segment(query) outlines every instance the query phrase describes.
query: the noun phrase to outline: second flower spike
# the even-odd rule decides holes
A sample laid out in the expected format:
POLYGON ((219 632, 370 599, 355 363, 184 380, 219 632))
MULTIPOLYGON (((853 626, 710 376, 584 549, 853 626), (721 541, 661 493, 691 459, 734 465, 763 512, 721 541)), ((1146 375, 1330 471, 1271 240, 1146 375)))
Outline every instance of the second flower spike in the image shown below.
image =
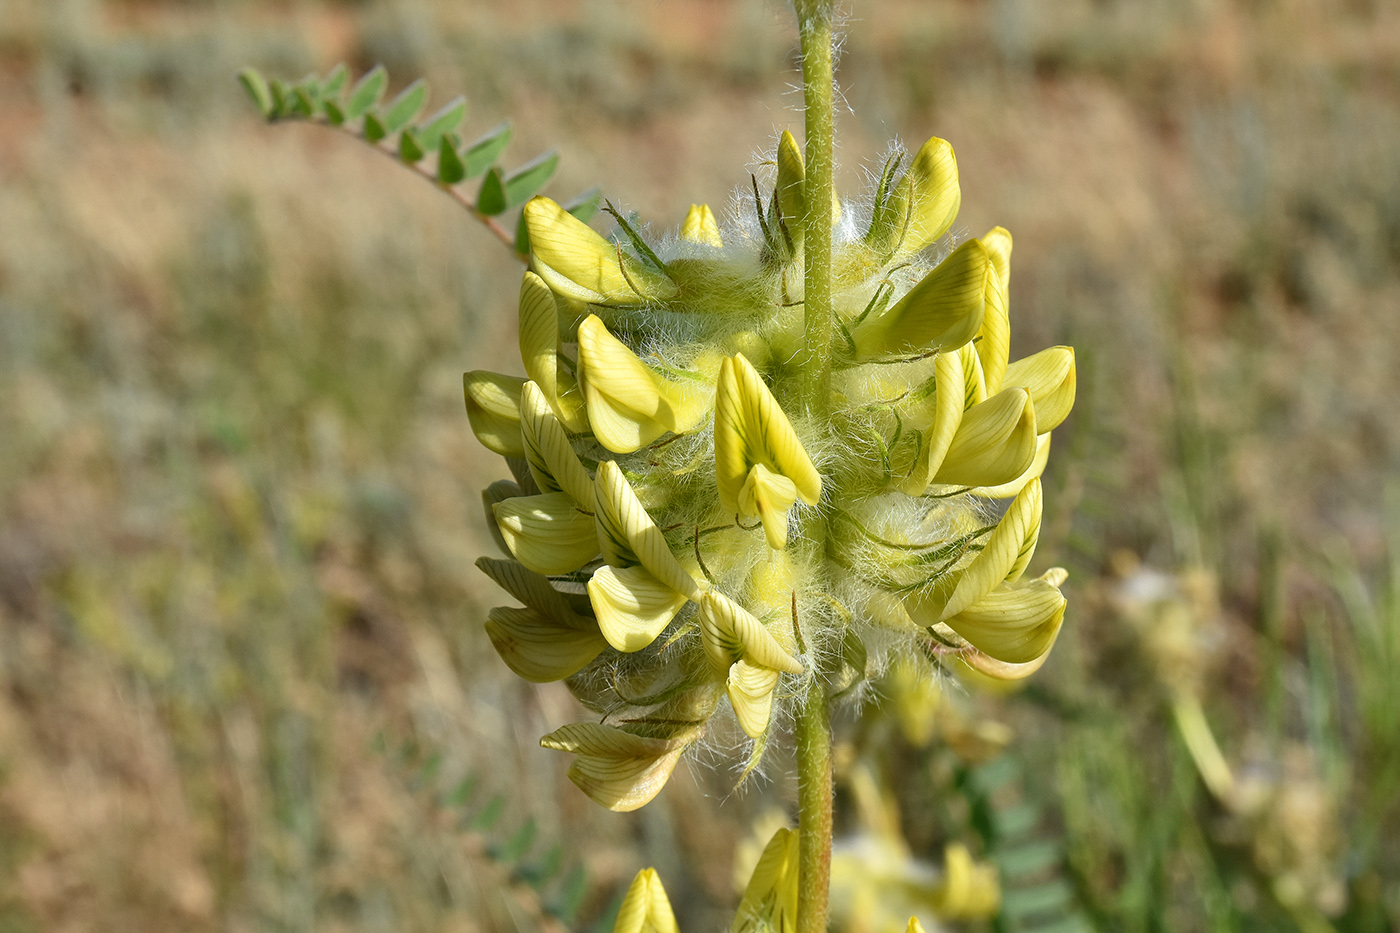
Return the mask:
POLYGON ((726 513, 742 518, 760 518, 770 547, 779 550, 787 545, 788 511, 797 499, 814 506, 821 498, 822 479, 787 417, 755 369, 741 353, 724 360, 719 373, 716 398, 715 431, 716 480, 720 503, 726 513))

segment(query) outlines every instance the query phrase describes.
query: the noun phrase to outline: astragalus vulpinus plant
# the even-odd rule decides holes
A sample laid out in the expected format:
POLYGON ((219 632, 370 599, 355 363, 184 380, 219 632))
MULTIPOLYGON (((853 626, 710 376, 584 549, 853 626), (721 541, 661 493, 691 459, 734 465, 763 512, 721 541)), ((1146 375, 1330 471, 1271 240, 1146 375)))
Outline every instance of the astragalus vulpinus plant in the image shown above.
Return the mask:
MULTIPOLYGON (((506 458, 512 476, 486 488, 487 521, 504 557, 482 557, 479 568, 523 606, 492 609, 485 628, 506 665, 531 682, 564 680, 583 704, 608 720, 563 725, 540 742, 574 757, 569 776, 589 797, 614 810, 638 809, 659 793, 681 757, 726 707, 753 742, 750 767, 758 762, 778 722, 793 721, 799 774, 799 827, 774 837, 749 886, 736 927, 825 930, 831 835, 830 705, 875 667, 896 656, 953 672, 962 664, 996 678, 1025 678, 1045 661, 1064 617, 1063 570, 1026 576, 1039 531, 1050 433, 1068 414, 1075 395, 1074 352, 1059 346, 1011 362, 1008 302, 1012 236, 999 226, 974 239, 954 230, 961 198, 953 149, 941 139, 889 155, 864 198, 844 201, 833 192, 832 5, 798 0, 805 102, 805 149, 783 131, 770 187, 751 177, 724 223, 705 205, 692 205, 677 233, 655 240, 616 210, 617 237, 606 239, 587 225, 588 200, 566 207, 534 193, 553 169, 551 156, 509 174, 494 166, 500 133, 462 148, 453 104, 421 125, 408 125, 423 104, 421 83, 382 108, 383 77, 363 80, 341 101, 342 76, 286 87, 245 72, 245 83, 269 118, 315 118, 353 131, 437 181, 510 242, 527 262, 518 300, 522 376, 474 370, 463 377, 470 425, 482 444, 506 458), (515 239, 493 219, 524 201, 515 239), (486 171, 475 202, 457 184, 486 171)), ((649 870, 638 875, 619 916, 618 930, 675 929, 660 881, 649 870)))

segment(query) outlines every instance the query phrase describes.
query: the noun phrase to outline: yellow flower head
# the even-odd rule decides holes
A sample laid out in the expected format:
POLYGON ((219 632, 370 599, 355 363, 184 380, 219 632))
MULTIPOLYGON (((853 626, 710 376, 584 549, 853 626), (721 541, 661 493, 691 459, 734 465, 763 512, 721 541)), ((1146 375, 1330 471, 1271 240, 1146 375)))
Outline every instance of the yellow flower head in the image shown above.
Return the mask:
MULTIPOLYGON (((691 205, 676 236, 650 242, 618 215, 623 235, 608 240, 545 197, 529 201, 523 214, 533 251, 517 304, 523 378, 475 371, 464 378, 471 427, 484 445, 507 458, 515 482, 494 483, 486 495, 493 534, 507 559, 484 561, 481 568, 522 604, 491 611, 487 631, 506 664, 531 681, 562 679, 607 722, 568 725, 544 737, 544 746, 574 754, 571 779, 604 806, 630 810, 650 800, 721 709, 761 750, 776 719, 815 676, 854 682, 896 654, 911 676, 927 676, 927 656, 990 678, 1021 679, 1044 663, 1064 620, 1063 570, 1029 575, 1041 524, 1050 432, 1068 416, 1075 396, 1075 353, 1065 346, 1010 360, 1010 234, 999 226, 972 240, 950 236, 961 200, 953 149, 942 139, 888 159, 868 199, 835 204, 830 384, 816 397, 807 381, 802 262, 808 179, 800 145, 786 132, 777 143, 771 188, 753 192, 724 224, 706 205, 691 205)), ((785 875, 776 869, 745 902, 773 930, 787 922, 785 875)), ((947 902, 961 904, 965 864, 950 851, 947 902)), ((665 926, 644 911, 629 915, 627 930, 665 926)), ((650 904, 650 883, 640 877, 628 899, 650 904)))

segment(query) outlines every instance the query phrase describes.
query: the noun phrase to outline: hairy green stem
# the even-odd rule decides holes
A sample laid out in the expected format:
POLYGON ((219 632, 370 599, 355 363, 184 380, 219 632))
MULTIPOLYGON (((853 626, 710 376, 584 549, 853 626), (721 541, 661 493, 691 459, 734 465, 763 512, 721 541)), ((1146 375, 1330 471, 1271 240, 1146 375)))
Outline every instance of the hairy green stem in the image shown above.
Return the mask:
MULTIPOLYGON (((805 167, 803 225, 804 247, 804 343, 800 374, 803 400, 807 413, 824 422, 829 416, 833 321, 832 292, 832 206, 834 198, 833 40, 833 0, 794 0, 800 29, 805 109, 805 167)), ((833 791, 831 750, 830 703, 821 672, 815 671, 796 722, 796 750, 799 786, 799 879, 797 933, 827 933, 830 878, 833 791)), ((816 548, 825 549, 825 515, 813 514, 805 524, 804 535, 816 548)))
POLYGON ((820 418, 827 416, 832 352, 832 206, 834 194, 834 156, 832 10, 828 2, 797 0, 803 67, 805 117, 804 250, 804 316, 805 341, 803 365, 804 399, 810 412, 820 418))
POLYGON ((831 742, 829 700, 821 676, 812 679, 806 700, 796 719, 796 748, 799 782, 799 879, 797 933, 826 933, 828 920, 828 898, 830 878, 833 804, 831 742))

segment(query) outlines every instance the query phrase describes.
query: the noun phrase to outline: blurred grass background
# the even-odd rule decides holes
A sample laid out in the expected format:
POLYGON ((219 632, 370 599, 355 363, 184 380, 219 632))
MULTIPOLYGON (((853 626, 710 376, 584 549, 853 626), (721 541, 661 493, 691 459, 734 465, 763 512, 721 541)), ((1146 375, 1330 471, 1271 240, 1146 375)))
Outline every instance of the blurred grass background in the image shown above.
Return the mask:
MULTIPOLYGON (((443 0, 0 0, 0 930, 490 930, 588 928, 637 867, 657 865, 688 931, 727 924, 736 840, 791 792, 782 764, 738 794, 725 747, 690 765, 653 806, 628 817, 600 813, 565 781, 563 757, 536 748, 537 736, 576 715, 566 690, 519 683, 496 658, 480 626, 493 595, 470 565, 487 550, 477 491, 503 470, 469 435, 459 373, 513 359, 517 267, 497 242, 439 193, 350 140, 311 126, 261 126, 233 78, 245 63, 290 80, 341 61, 469 96, 468 135, 508 118, 517 126, 507 165, 557 145, 563 196, 593 184, 660 227, 677 224, 691 200, 723 205, 779 129, 799 126, 789 13, 773 0, 525 0, 511 5, 443 0)), ((1069 566, 1071 614, 1051 663, 1021 695, 956 697, 964 714, 1011 729, 1017 805, 1060 853, 1056 895, 1084 927, 1111 930, 1400 929, 1400 289, 1400 7, 1377 0, 892 0, 854 4, 841 59, 840 176, 853 193, 890 138, 947 137, 959 152, 968 232, 1003 224, 1015 234, 1013 357, 1056 342, 1078 348, 1081 396, 1052 457, 1040 562, 1069 566), (1172 719, 1183 696, 1197 699, 1235 773, 1238 800, 1209 794, 1172 719)), ((843 723, 843 808, 868 815, 856 775, 876 773, 916 855, 938 861, 945 839, 962 834, 996 855, 998 807, 971 767, 990 753, 892 725, 897 683, 866 692, 865 719, 843 723)), ((1062 908, 1016 911, 1011 881, 999 930, 1029 929, 1062 908)))

